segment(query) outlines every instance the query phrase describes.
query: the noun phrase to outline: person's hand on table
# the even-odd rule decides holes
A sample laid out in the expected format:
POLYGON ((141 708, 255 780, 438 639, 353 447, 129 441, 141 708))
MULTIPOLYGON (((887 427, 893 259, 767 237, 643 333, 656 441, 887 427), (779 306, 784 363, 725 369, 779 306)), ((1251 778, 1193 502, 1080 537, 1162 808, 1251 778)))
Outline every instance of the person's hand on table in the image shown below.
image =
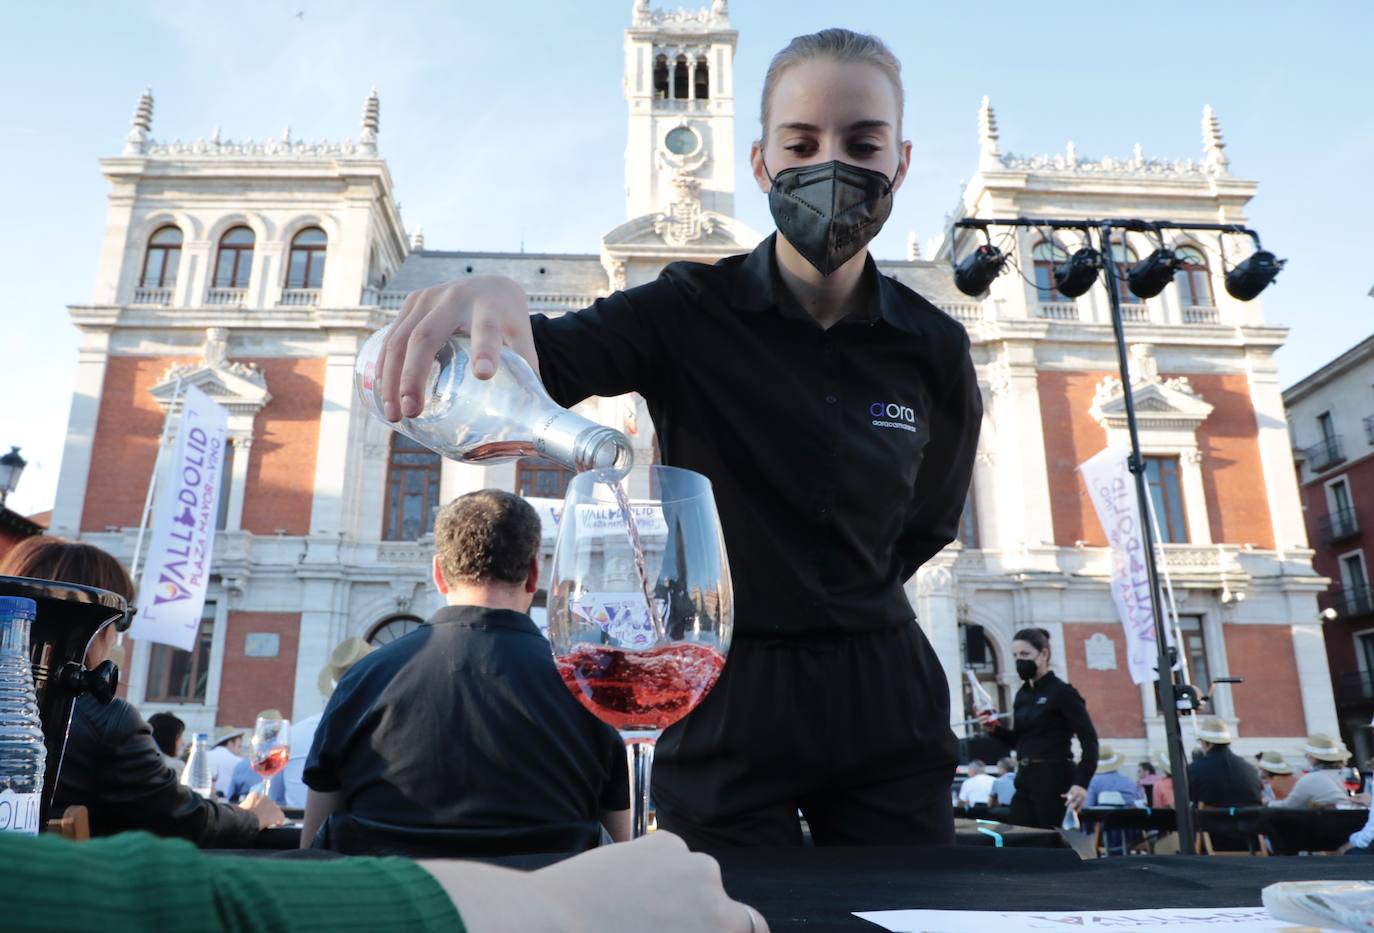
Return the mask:
POLYGON ((1067 805, 1073 808, 1076 812, 1081 810, 1085 804, 1087 793, 1083 787, 1078 785, 1073 785, 1065 794, 1061 795, 1066 799, 1067 805))
POLYGON ((423 405, 425 383, 437 352, 455 334, 471 336, 472 373, 482 380, 494 376, 503 344, 509 347, 525 359, 538 375, 539 368, 529 317, 527 295, 516 282, 502 276, 472 276, 462 280, 410 293, 391 327, 377 365, 384 411, 388 420, 418 415, 423 405))
POLYGON ((279 806, 269 798, 261 795, 255 791, 248 794, 240 804, 241 808, 254 813, 258 817, 260 829, 266 829, 282 825, 285 821, 285 815, 279 806))
POLYGON ((567 933, 638 933, 645 930, 671 933, 767 933, 769 927, 759 912, 731 898, 724 892, 718 863, 708 855, 690 852, 680 838, 661 830, 631 842, 603 846, 542 869, 528 873, 469 862, 439 861, 418 862, 451 896, 469 933, 501 933, 539 929, 567 933))

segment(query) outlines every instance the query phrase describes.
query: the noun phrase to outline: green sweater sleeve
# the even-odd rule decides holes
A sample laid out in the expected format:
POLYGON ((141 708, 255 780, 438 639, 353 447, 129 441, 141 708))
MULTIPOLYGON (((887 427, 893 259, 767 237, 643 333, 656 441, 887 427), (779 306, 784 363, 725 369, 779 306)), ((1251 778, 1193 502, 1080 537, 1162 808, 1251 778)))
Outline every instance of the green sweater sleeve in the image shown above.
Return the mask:
POLYGON ((208 930, 307 933, 330 931, 396 931, 400 933, 463 933, 464 927, 449 897, 432 876, 411 861, 398 858, 345 858, 325 860, 207 855, 188 843, 135 832, 76 844, 51 836, 32 837, 0 832, 0 903, 4 903, 2 927, 15 931, 50 931, 88 929, 201 933, 208 930))

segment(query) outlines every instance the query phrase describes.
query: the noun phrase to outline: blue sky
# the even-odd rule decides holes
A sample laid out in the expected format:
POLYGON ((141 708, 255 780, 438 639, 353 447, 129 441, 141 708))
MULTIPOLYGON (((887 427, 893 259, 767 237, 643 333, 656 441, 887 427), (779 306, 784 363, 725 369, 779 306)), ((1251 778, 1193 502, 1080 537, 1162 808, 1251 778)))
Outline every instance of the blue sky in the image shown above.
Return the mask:
MULTIPOLYGON (((622 221, 625 108, 620 89, 622 35, 632 0, 468 2, 261 2, 168 4, 131 2, 10 5, 0 46, 0 158, 9 186, 7 220, 0 228, 0 266, 9 285, 0 315, 7 364, 0 444, 20 444, 32 463, 9 505, 20 511, 46 510, 53 502, 78 343, 64 306, 90 301, 108 191, 95 160, 119 152, 137 96, 145 85, 154 88, 156 139, 209 137, 218 124, 226 138, 277 137, 286 126, 303 139, 356 137, 363 99, 376 84, 382 104, 381 152, 389 161, 408 228, 422 227, 433 248, 595 252, 600 235, 622 221)), ((735 65, 739 166, 757 129, 757 97, 768 58, 795 34, 838 24, 881 34, 903 62, 907 89, 906 132, 915 145, 912 171, 874 252, 900 257, 908 230, 933 237, 975 165, 977 103, 988 93, 998 113, 1004 152, 1057 152, 1072 138, 1084 157, 1127 156, 1138 141, 1148 157, 1198 158, 1201 106, 1211 102, 1221 121, 1234 174, 1261 182, 1250 219, 1289 267, 1262 298, 1269 322, 1293 328, 1278 362, 1286 386, 1372 332, 1374 269, 1355 219, 1374 214, 1371 42, 1374 3, 1195 0, 1050 6, 874 0, 734 0, 730 17, 741 35, 735 65)), ((761 231, 771 228, 765 202, 738 168, 738 216, 761 231)))

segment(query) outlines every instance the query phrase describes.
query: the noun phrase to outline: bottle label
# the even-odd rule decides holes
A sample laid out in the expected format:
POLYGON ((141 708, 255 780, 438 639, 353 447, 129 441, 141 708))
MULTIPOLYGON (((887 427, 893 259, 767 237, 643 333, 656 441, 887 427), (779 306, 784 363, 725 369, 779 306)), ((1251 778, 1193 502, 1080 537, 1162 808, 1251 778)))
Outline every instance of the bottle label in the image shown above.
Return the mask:
POLYGON ((587 427, 597 427, 596 423, 565 409, 559 408, 541 416, 533 431, 535 447, 539 455, 575 469, 575 452, 577 437, 587 427))
POLYGON ((0 791, 0 832, 15 832, 32 835, 39 834, 39 809, 40 793, 18 793, 8 789, 0 791))

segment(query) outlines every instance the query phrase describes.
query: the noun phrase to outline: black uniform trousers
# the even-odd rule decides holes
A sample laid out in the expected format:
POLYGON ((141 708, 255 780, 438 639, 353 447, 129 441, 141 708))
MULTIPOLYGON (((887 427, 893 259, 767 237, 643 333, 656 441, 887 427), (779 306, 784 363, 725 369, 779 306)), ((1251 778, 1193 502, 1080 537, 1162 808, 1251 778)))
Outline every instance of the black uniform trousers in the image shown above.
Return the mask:
POLYGON ((659 827, 681 835, 692 849, 801 845, 800 809, 817 845, 953 843, 951 788, 958 744, 949 726, 949 693, 944 671, 916 621, 876 631, 762 637, 736 634, 721 679, 696 711, 664 732, 656 749, 652 786, 659 827))
POLYGON ((1016 825, 1058 829, 1061 825, 1068 805, 1064 795, 1074 783, 1075 763, 1066 758, 1063 762, 1047 761, 1031 761, 1018 764, 1015 782, 1016 791, 1011 803, 1011 822, 1016 825))

